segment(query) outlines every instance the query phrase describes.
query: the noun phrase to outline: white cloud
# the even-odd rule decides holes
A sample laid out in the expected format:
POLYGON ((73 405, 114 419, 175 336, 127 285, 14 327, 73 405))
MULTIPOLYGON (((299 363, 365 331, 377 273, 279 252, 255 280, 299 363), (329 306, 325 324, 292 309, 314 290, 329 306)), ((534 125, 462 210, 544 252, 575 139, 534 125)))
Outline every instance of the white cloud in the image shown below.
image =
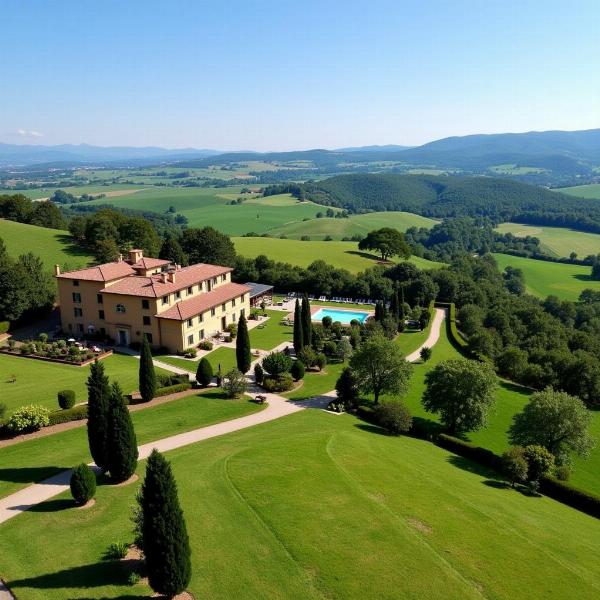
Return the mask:
POLYGON ((15 135, 26 138, 38 138, 43 137, 43 133, 40 132, 35 130, 28 130, 20 128, 16 130, 15 135))

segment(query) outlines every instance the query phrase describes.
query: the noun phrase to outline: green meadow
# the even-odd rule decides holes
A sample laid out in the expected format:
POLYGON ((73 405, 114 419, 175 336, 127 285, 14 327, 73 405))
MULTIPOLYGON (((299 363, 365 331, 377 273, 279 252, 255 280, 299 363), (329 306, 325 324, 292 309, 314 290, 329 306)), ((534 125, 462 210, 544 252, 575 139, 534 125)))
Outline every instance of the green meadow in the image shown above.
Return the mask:
POLYGON ((528 293, 543 298, 549 295, 555 295, 562 299, 575 301, 584 289, 589 288, 600 291, 600 282, 591 280, 591 267, 576 265, 557 263, 502 254, 493 254, 501 271, 508 265, 521 269, 523 272, 528 293))
POLYGON ((100 194, 106 194, 108 197, 100 200, 105 203, 114 195, 128 194, 135 193, 141 187, 128 184, 113 184, 109 183, 105 184, 96 184, 67 187, 62 188, 52 187, 45 187, 29 190, 12 190, 0 189, 0 194, 22 194, 31 199, 38 199, 51 197, 57 189, 61 189, 75 196, 79 196, 85 194, 95 195, 100 194))
POLYGON ((545 252, 553 256, 562 257, 567 257, 573 252, 577 253, 579 258, 584 258, 589 255, 595 255, 600 253, 600 234, 575 231, 567 228, 536 226, 513 223, 502 223, 496 229, 501 233, 511 233, 517 237, 534 236, 540 239, 543 248, 545 252))
MULTIPOLYGON (((548 498, 532 498, 500 485, 492 473, 427 442, 407 437, 391 437, 349 415, 336 416, 315 410, 307 410, 276 421, 169 452, 192 547, 193 574, 189 589, 196 598, 365 598, 529 599, 596 598, 600 584, 600 522, 548 498)), ((127 598, 148 598, 149 590, 143 582, 129 586, 127 566, 101 559, 110 543, 132 540, 130 516, 138 484, 122 487, 99 485, 94 506, 84 511, 73 508, 68 493, 50 500, 0 526, 0 573, 17 597, 32 600, 127 598), (44 544, 32 544, 42 533, 44 544)), ((137 472, 143 476, 143 462, 137 472)))
POLYGON ((556 191, 584 198, 593 199, 600 199, 600 184, 590 184, 586 185, 576 186, 571 187, 561 188, 557 188, 556 191))
POLYGON ((55 264, 66 265, 70 268, 77 268, 84 267, 92 261, 93 257, 74 244, 68 232, 51 229, 0 219, 0 238, 4 241, 9 255, 15 257, 29 251, 39 256, 49 269, 53 269, 55 264))
MULTIPOLYGON (((263 254, 278 261, 285 262, 298 266, 305 267, 317 260, 325 260, 328 264, 356 273, 381 263, 377 255, 357 250, 359 245, 355 242, 329 241, 303 241, 299 240, 259 237, 238 237, 233 239, 237 253, 245 257, 254 258, 259 255, 263 254)), ((408 259, 420 268, 428 269, 437 267, 441 264, 414 256, 408 259)))

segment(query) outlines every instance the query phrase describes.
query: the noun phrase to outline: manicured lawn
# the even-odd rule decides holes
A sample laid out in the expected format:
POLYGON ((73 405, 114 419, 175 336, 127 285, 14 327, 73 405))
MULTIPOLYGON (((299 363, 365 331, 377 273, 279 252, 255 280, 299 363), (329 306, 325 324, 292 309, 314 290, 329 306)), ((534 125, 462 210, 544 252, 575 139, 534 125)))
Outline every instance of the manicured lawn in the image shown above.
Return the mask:
MULTIPOLYGON (((213 368, 215 376, 220 364, 223 375, 224 374, 237 366, 235 353, 235 349, 227 347, 221 347, 212 351, 206 355, 213 368)), ((157 356, 156 359, 180 368, 188 370, 189 372, 196 373, 199 360, 189 360, 182 358, 167 356, 157 356)))
MULTIPOLYGON (((337 598, 390 599, 394 598, 499 599, 597 598, 600 581, 600 521, 546 498, 531 498, 497 485, 488 472, 427 442, 405 437, 390 437, 348 415, 335 416, 311 409, 282 419, 167 453, 176 477, 192 549, 193 573, 189 588, 196 598, 324 599, 337 598)), ((19 598, 46 600, 148 597, 149 589, 141 583, 128 587, 126 571, 100 559, 111 542, 132 541, 130 514, 139 483, 124 487, 99 486, 96 505, 84 511, 73 508, 67 493, 0 526, 0 573, 19 598)))
POLYGON ((282 395, 292 400, 304 400, 324 394, 333 390, 341 372, 346 365, 342 363, 327 364, 323 372, 307 372, 303 380, 303 384, 296 390, 282 395))
MULTIPOLYGON (((531 392, 527 389, 509 382, 499 380, 500 385, 496 395, 496 404, 485 429, 467 435, 466 439, 500 454, 509 447, 508 431, 514 415, 522 410, 531 392)), ((433 348, 432 358, 426 363, 414 363, 410 389, 404 400, 413 416, 424 418, 437 422, 437 416, 427 413, 421 405, 421 399, 425 389, 425 374, 438 363, 444 360, 461 356, 448 339, 446 329, 442 328, 440 339, 433 348)), ((588 490, 600 495, 600 445, 597 445, 588 459, 574 458, 572 475, 570 480, 574 485, 588 490)), ((591 432, 600 441, 600 412, 592 411, 593 418, 591 432)))
POLYGON ((269 350, 277 346, 283 342, 293 343, 293 327, 281 323, 282 319, 288 314, 277 310, 266 310, 269 319, 265 320, 261 320, 261 325, 255 327, 249 331, 251 348, 256 349, 269 350))
POLYGON ((401 349, 404 355, 406 356, 417 350, 427 339, 431 330, 433 319, 435 313, 432 309, 430 312, 430 320, 428 326, 422 331, 417 328, 406 328, 403 332, 399 333, 395 340, 401 349))
POLYGON ((571 252, 576 252, 579 258, 584 258, 589 255, 595 255, 600 253, 600 234, 589 233, 577 231, 566 228, 533 226, 514 223, 502 223, 496 229, 502 233, 511 233, 517 237, 534 236, 540 239, 546 252, 553 256, 562 257, 568 257, 571 252))
POLYGON ((562 299, 575 301, 584 289, 589 288, 600 291, 600 282, 591 280, 591 267, 567 264, 556 263, 501 254, 493 254, 501 271, 509 265, 522 270, 523 272, 528 293, 544 298, 549 295, 555 295, 562 299))
MULTIPOLYGON (((366 252, 360 251, 356 242, 329 241, 304 241, 289 239, 254 237, 238 237, 233 239, 238 254, 251 258, 263 254, 276 260, 298 266, 305 267, 317 260, 324 260, 329 264, 356 273, 379 264, 380 260, 377 255, 366 252)), ((427 269, 440 267, 440 263, 413 256, 408 260, 420 268, 427 269)))
MULTIPOLYGON (((86 381, 89 374, 90 366, 80 367, 48 362, 3 354, 0 354, 0 401, 6 405, 8 414, 21 405, 38 404, 51 409, 58 409, 57 392, 66 389, 75 390, 77 403, 87 401, 86 381), (15 384, 7 382, 13 375, 17 376, 15 384)), ((107 375, 112 380, 118 380, 125 394, 138 389, 139 360, 130 356, 114 354, 102 361, 107 375)), ((157 368, 156 373, 166 373, 157 368)))
POLYGON ((68 232, 51 229, 0 219, 0 238, 4 241, 9 255, 16 257, 29 251, 40 257, 47 269, 53 273, 54 264, 66 266, 70 269, 74 269, 86 266, 93 260, 92 256, 73 242, 68 232))
MULTIPOLYGON (((86 427, 66 431, 50 436, 20 443, 0 449, 0 497, 3 497, 27 485, 44 479, 73 466, 81 461, 90 462, 86 427)), ((245 399, 237 400, 224 399, 218 391, 205 391, 199 394, 131 413, 139 445, 165 437, 249 414, 263 408, 245 399)))

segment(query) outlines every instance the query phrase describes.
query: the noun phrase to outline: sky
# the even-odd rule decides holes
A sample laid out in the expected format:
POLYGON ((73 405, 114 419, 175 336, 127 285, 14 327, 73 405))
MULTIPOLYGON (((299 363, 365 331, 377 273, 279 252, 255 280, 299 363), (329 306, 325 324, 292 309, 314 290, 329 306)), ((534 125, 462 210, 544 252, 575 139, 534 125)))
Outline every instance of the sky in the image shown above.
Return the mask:
POLYGON ((221 150, 282 150, 386 144, 416 145, 451 135, 557 129, 575 130, 600 127, 600 2, 596 0, 394 0, 301 0, 142 1, 134 0, 3 0, 0 6, 0 142, 39 144, 84 143, 107 146, 114 145, 211 148, 221 150))

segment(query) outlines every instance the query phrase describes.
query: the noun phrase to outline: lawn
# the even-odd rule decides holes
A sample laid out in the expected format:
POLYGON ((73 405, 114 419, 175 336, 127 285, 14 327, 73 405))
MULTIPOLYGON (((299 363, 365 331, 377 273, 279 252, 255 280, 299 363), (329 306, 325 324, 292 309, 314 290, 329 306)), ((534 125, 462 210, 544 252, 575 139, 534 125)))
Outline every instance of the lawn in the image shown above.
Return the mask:
POLYGON ((560 257, 568 257, 571 252, 576 252, 579 258, 584 258, 589 255, 595 255, 600 253, 600 234, 575 231, 567 228, 534 226, 511 223, 502 223, 496 229, 501 233, 511 233, 517 237, 534 236, 540 239, 544 250, 550 255, 560 257))
POLYGON ((253 328, 249 331, 251 348, 254 349, 270 350, 283 342, 293 343, 293 327, 282 324, 282 320, 287 313, 276 310, 266 310, 269 319, 262 321, 261 325, 253 328))
MULTIPOLYGON (((487 426, 482 430, 466 435, 467 439, 478 445, 488 448, 500 454, 509 447, 508 432, 513 416, 527 404, 530 391, 525 388, 499 379, 499 385, 496 397, 496 403, 487 426)), ((421 405, 421 400, 425 387, 425 374, 442 360, 460 357, 459 353, 449 341, 446 330, 443 326, 438 343, 432 348, 432 358, 425 364, 418 362, 414 364, 410 388, 405 400, 413 416, 424 418, 434 421, 438 420, 436 416, 426 412, 421 405)), ((574 485, 588 490, 600 495, 600 444, 593 450, 589 459, 574 458, 572 475, 570 480, 574 485)), ((593 420, 590 432, 600 441, 600 412, 592 411, 593 420)))
POLYGON ((558 188, 554 190, 558 192, 589 199, 600 199, 600 184, 587 184, 589 185, 573 186, 574 187, 558 188))
MULTIPOLYGON (((124 184, 92 184, 88 185, 65 187, 48 187, 29 190, 12 190, 0 189, 0 194, 22 194, 31 199, 50 198, 57 189, 61 189, 75 196, 79 196, 85 194, 95 195, 100 194, 106 194, 107 196, 115 192, 126 192, 130 193, 140 188, 139 186, 124 184)), ((107 202, 109 198, 105 198, 98 201, 101 202, 107 202)))
POLYGON ((322 240, 328 235, 337 240, 355 235, 365 236, 370 231, 384 227, 392 227, 402 232, 413 226, 431 228, 437 221, 411 213, 395 211, 377 212, 358 215, 352 215, 348 218, 343 219, 329 218, 323 218, 289 224, 275 229, 269 232, 274 236, 285 235, 290 238, 299 239, 304 235, 310 236, 312 240, 322 240))
POLYGON ((306 400, 329 392, 335 389, 336 382, 346 364, 342 363, 331 363, 326 365, 322 372, 313 372, 307 371, 301 385, 295 390, 282 394, 285 397, 291 400, 306 400))
MULTIPOLYGON (((49 362, 4 354, 0 354, 0 401, 6 405, 9 413, 19 406, 29 404, 38 404, 51 409, 58 409, 57 392, 66 389, 75 390, 77 403, 87 401, 86 382, 90 367, 81 367, 49 362), (7 382, 13 375, 17 375, 15 384, 7 382)), ((118 381, 126 394, 138 389, 138 379, 139 361, 133 357, 115 354, 102 361, 105 366, 106 373, 110 379, 118 381)), ((156 373, 166 373, 158 368, 156 373)))
MULTIPOLYGON (((192 547, 193 574, 189 588, 196 598, 302 598, 311 599, 336 598, 390 599, 394 598, 501 599, 597 598, 600 581, 600 521, 547 498, 531 498, 498 485, 484 469, 427 442, 406 437, 390 437, 348 415, 336 416, 311 409, 279 420, 167 453, 173 467, 192 547)), ((15 518, 0 527, 0 573, 18 597, 34 600, 121 598, 149 597, 144 583, 128 586, 126 570, 100 559, 110 542, 132 540, 130 514, 139 483, 124 487, 99 486, 96 505, 84 511, 73 508, 67 493, 15 518)))
MULTIPOLYGON (((87 432, 85 426, 41 438, 30 440, 0 449, 0 497, 3 497, 27 485, 44 479, 71 467, 81 461, 90 462, 91 458, 88 451, 87 432)), ((132 420, 135 428, 138 444, 142 444, 255 412, 262 408, 246 399, 236 400, 225 400, 219 392, 211 390, 131 413, 132 420)))
MULTIPOLYGON (((325 260, 329 264, 339 268, 343 268, 353 273, 357 273, 381 263, 378 255, 360 251, 356 242, 326 241, 304 241, 289 239, 254 237, 239 237, 233 239, 237 253, 243 256, 253 258, 262 254, 279 261, 302 267, 306 267, 313 262, 319 260, 325 260)), ((408 260, 420 268, 429 269, 438 267, 442 264, 413 256, 408 260)))
POLYGON ((4 241, 9 255, 15 257, 30 251, 41 258, 45 266, 54 273, 53 269, 55 264, 72 269, 87 266, 94 258, 84 250, 73 244, 69 232, 51 229, 0 219, 0 238, 4 241))
MULTIPOLYGON (((223 375, 237 366, 236 360, 235 349, 228 347, 220 347, 205 355, 213 368, 215 376, 220 364, 223 375)), ((196 373, 197 367, 199 361, 170 356, 156 356, 159 361, 187 370, 192 373, 196 373)))
POLYGON ((600 282, 591 280, 591 267, 551 262, 512 256, 504 254, 493 254, 501 271, 508 265, 521 269, 523 272, 528 293, 543 298, 549 295, 555 295, 562 299, 575 301, 584 289, 589 288, 600 291, 600 282))

